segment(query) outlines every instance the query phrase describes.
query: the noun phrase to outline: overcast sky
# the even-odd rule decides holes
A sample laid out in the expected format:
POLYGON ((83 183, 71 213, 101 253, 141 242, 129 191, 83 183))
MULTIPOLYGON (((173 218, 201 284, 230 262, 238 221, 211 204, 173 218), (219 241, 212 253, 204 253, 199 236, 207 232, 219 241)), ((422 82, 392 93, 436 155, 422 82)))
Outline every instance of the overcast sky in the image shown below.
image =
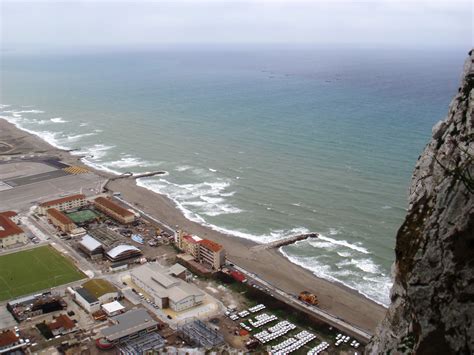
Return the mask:
POLYGON ((367 0, 363 1, 299 0, 227 0, 121 1, 102 0, 92 1, 45 1, 1 0, 1 44, 3 50, 21 50, 27 48, 65 47, 70 48, 97 47, 150 47, 162 45, 187 44, 203 45, 210 44, 272 44, 386 46, 409 47, 448 47, 469 48, 473 42, 473 6, 471 1, 447 0, 367 0))

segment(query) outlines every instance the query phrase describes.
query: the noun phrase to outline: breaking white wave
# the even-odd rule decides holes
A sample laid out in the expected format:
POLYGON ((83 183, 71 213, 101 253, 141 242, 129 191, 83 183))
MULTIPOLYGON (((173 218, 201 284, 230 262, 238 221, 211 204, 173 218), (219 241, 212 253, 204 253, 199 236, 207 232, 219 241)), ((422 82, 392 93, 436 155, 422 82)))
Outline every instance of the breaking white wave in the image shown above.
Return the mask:
POLYGON ((353 244, 350 243, 345 240, 338 240, 324 236, 325 235, 319 235, 319 239, 338 245, 346 247, 350 249, 352 249, 365 254, 370 254, 370 253, 366 248, 353 244))
POLYGON ((144 167, 149 167, 161 165, 158 163, 152 163, 133 156, 128 154, 126 154, 118 160, 104 163, 105 166, 111 168, 119 168, 144 167))
POLYGON ((179 166, 174 169, 175 171, 182 172, 186 171, 190 169, 192 169, 192 167, 188 165, 182 165, 184 166, 179 166))
POLYGON ((75 142, 79 140, 84 137, 93 136, 97 134, 93 132, 89 132, 91 133, 86 133, 74 135, 68 135, 65 137, 63 139, 64 142, 75 142))
POLYGON ((65 123, 69 122, 60 117, 54 117, 56 118, 51 118, 50 121, 54 123, 65 123))
MULTIPOLYGON (((390 289, 392 285, 390 278, 386 275, 379 273, 375 274, 371 273, 361 270, 367 266, 362 266, 359 272, 350 269, 346 267, 334 268, 326 262, 320 260, 321 256, 304 257, 288 254, 282 246, 279 250, 283 255, 293 263, 298 265, 310 271, 317 276, 334 282, 338 282, 358 292, 377 303, 386 306, 390 303, 389 298, 390 289)), ((364 265, 364 261, 354 261, 355 266, 364 265)), ((351 260, 346 266, 353 265, 351 260)), ((370 265, 374 263, 370 261, 365 265, 370 265)), ((344 261, 340 263, 344 267, 344 261)))
POLYGON ((213 172, 217 172, 217 170, 216 169, 208 168, 209 171, 213 172))
POLYGON ((230 205, 224 199, 217 197, 226 194, 221 192, 230 186, 230 182, 206 182, 198 184, 187 184, 181 185, 170 182, 164 179, 154 180, 153 179, 137 179, 137 185, 145 188, 156 193, 163 194, 172 200, 187 219, 199 223, 219 232, 229 235, 251 240, 258 243, 265 243, 273 241, 289 236, 307 233, 310 231, 305 228, 296 228, 288 230, 276 230, 272 231, 268 234, 257 235, 241 230, 234 230, 212 224, 205 220, 201 215, 214 216, 244 212, 240 209, 230 205), (198 211, 191 211, 188 207, 192 207, 198 211))

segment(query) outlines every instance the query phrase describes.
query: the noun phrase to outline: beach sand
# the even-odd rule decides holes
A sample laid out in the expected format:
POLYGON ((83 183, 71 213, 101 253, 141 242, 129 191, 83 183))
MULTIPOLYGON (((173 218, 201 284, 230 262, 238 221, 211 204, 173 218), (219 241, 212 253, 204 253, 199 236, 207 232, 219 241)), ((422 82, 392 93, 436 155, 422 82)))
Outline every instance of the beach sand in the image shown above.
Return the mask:
MULTIPOLYGON (((194 222, 188 220, 176 207, 173 201, 162 195, 157 194, 136 185, 135 180, 131 179, 119 179, 109 183, 107 187, 112 191, 120 192, 123 198, 148 213, 172 227, 178 226, 187 232, 210 239, 223 245, 226 249, 229 260, 243 267, 276 286, 289 293, 296 295, 304 289, 317 294, 320 304, 320 308, 362 329, 372 333, 384 316, 386 309, 382 306, 368 299, 356 291, 337 283, 316 277, 313 273, 292 263, 276 250, 265 250, 254 253, 248 250, 257 243, 233 236, 226 235, 194 222)), ((0 140, 15 146, 8 154, 18 154, 39 153, 57 156, 69 163, 80 164, 78 157, 49 145, 38 137, 22 131, 4 120, 0 120, 0 140)), ((110 177, 110 175, 101 171, 95 171, 98 175, 110 177)))

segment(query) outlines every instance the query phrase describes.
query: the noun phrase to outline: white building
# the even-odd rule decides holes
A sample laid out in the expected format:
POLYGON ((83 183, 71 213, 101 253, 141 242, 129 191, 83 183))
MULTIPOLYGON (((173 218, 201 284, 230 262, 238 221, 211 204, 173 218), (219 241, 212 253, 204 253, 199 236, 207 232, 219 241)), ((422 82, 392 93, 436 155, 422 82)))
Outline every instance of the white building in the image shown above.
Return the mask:
POLYGON ((179 278, 172 276, 176 268, 167 269, 156 263, 149 263, 134 269, 131 273, 132 281, 139 287, 152 297, 154 302, 161 308, 169 308, 177 312, 191 308, 202 303, 204 298, 204 293, 195 286, 186 282, 179 278))

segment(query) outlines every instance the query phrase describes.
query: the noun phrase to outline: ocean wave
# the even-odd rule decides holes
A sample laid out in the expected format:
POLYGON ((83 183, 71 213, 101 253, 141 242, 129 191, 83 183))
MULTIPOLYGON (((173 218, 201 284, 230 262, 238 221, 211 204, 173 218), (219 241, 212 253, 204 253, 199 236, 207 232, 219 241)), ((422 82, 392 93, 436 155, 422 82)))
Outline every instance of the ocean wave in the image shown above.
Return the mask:
POLYGON ((208 168, 209 171, 213 172, 217 172, 217 170, 216 169, 208 168))
POLYGON ((183 166, 179 166, 174 169, 176 171, 181 172, 188 171, 186 170, 192 169, 192 167, 188 165, 181 165, 183 166))
POLYGON ((263 234, 257 235, 241 230, 230 229, 210 223, 200 215, 215 216, 222 214, 237 213, 244 212, 238 208, 222 202, 215 204, 205 200, 211 193, 215 196, 222 195, 221 191, 231 185, 227 182, 208 183, 179 185, 162 179, 158 181, 149 179, 137 179, 137 185, 145 188, 153 192, 165 195, 172 200, 187 219, 200 224, 227 235, 234 236, 260 243, 265 243, 273 241, 289 236, 308 233, 308 229, 300 227, 287 230, 274 230, 267 234, 263 234), (207 185, 207 194, 203 200, 201 197, 207 185), (197 209, 197 213, 187 207, 193 207, 197 209), (215 210, 209 210, 211 204, 215 210), (169 188, 169 186, 173 186, 175 190, 169 188))
POLYGON ((51 118, 50 121, 54 123, 66 123, 70 121, 67 121, 60 117, 54 117, 56 118, 51 118))
POLYGON ((97 134, 98 133, 91 132, 87 133, 72 135, 68 135, 61 139, 65 142, 75 142, 79 140, 84 137, 93 136, 97 134))
POLYGON ((332 244, 337 244, 335 245, 343 246, 350 249, 355 250, 364 254, 370 254, 370 253, 366 248, 353 244, 350 243, 345 240, 339 240, 328 237, 323 235, 319 235, 318 238, 319 239, 329 242, 332 244))
POLYGON ((142 167, 148 167, 157 166, 161 164, 156 162, 154 163, 150 162, 133 156, 128 154, 126 154, 118 160, 103 163, 106 167, 111 168, 116 168, 123 169, 121 168, 142 167))
POLYGON ((5 104, 0 104, 0 109, 3 110, 5 108, 11 107, 11 105, 5 104))
POLYGON ((310 271, 317 276, 333 282, 338 282, 356 291, 377 303, 386 306, 390 303, 389 298, 390 289, 392 285, 390 278, 388 276, 379 274, 377 275, 370 274, 370 277, 362 270, 358 272, 344 268, 334 270, 331 266, 325 262, 319 261, 317 257, 307 257, 295 256, 287 253, 282 246, 279 250, 285 257, 293 263, 302 267, 310 271))

